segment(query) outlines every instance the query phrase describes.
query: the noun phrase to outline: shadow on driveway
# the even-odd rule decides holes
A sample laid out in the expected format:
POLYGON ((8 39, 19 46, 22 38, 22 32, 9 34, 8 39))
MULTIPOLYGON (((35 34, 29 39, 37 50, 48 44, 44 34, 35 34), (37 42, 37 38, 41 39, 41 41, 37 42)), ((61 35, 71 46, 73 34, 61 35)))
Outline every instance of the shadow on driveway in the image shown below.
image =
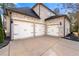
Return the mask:
POLYGON ((10 37, 6 37, 4 40, 4 42, 0 44, 0 49, 8 45, 10 41, 10 37))
POLYGON ((73 33, 68 34, 66 37, 63 38, 70 40, 77 41, 79 42, 79 37, 75 36, 73 33))

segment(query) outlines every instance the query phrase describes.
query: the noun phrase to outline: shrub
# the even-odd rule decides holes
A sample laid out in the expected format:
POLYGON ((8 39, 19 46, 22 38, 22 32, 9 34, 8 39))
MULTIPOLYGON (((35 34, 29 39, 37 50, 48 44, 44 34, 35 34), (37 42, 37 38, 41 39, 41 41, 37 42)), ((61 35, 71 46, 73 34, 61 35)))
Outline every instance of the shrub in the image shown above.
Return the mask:
POLYGON ((0 43, 3 43, 4 39, 4 33, 2 25, 1 14, 0 17, 0 43))

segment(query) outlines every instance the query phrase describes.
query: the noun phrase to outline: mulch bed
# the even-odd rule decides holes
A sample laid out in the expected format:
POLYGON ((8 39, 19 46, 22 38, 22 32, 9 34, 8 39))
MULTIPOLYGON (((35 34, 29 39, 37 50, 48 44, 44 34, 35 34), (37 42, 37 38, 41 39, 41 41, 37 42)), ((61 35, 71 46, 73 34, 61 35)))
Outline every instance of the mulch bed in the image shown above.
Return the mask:
POLYGON ((69 33, 71 34, 68 34, 65 38, 69 40, 78 41, 79 43, 79 37, 75 36, 73 33, 69 33))
POLYGON ((10 41, 10 37, 6 37, 3 43, 0 44, 0 49, 8 45, 10 41))

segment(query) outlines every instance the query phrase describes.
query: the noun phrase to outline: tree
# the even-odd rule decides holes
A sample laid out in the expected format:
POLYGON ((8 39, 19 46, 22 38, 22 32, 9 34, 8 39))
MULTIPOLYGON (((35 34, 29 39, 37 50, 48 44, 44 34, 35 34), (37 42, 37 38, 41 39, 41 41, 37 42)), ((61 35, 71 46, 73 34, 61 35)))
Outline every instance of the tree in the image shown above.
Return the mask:
POLYGON ((79 12, 76 13, 77 22, 76 22, 78 25, 78 36, 79 34, 79 12))
MULTIPOLYGON (((4 42, 5 36, 6 36, 5 33, 3 25, 4 24, 4 20, 3 19, 3 23, 2 25, 2 20, 0 15, 0 43, 4 42)), ((3 10, 4 13, 5 8, 15 8, 15 5, 12 3, 0 3, 0 8, 4 9, 3 10)), ((1 11, 1 10, 0 9, 0 11, 1 11)), ((4 15, 3 14, 3 16, 4 16, 4 15)))
POLYGON ((70 20, 70 31, 72 32, 76 31, 76 33, 78 29, 76 28, 77 26, 76 21, 77 23, 76 13, 68 13, 67 17, 68 16, 70 20), (75 26, 76 26, 76 27, 75 28, 75 26))
POLYGON ((2 24, 1 15, 0 18, 0 43, 3 43, 4 39, 4 34, 2 24))
POLYGON ((15 8, 16 7, 14 3, 0 3, 0 7, 1 6, 5 8, 15 8))
POLYGON ((55 8, 54 10, 55 14, 56 12, 59 16, 60 12, 59 8, 55 8))
POLYGON ((73 32, 74 31, 79 32, 79 13, 78 15, 79 11, 78 13, 79 9, 79 3, 66 3, 64 4, 65 3, 62 4, 65 9, 71 9, 73 11, 70 13, 68 13, 69 19, 70 17, 71 25, 71 31, 73 32))
POLYGON ((78 9, 79 5, 75 3, 64 3, 62 4, 65 10, 66 9, 71 9, 73 12, 72 13, 76 12, 78 9))
MULTIPOLYGON (((1 8, 3 9, 3 14, 5 12, 5 8, 16 8, 16 7, 14 3, 0 3, 1 8)), ((3 25, 5 23, 3 19, 3 25)), ((5 18, 4 14, 3 17, 5 18)))

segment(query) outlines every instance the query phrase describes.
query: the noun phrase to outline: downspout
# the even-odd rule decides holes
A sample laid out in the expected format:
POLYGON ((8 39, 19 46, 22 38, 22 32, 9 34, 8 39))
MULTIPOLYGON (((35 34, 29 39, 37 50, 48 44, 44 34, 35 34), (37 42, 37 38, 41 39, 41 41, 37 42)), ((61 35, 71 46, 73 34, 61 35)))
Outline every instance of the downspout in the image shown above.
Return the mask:
POLYGON ((45 36, 47 36, 47 22, 45 20, 45 36))
POLYGON ((79 19, 77 19, 78 31, 78 38, 79 36, 79 19))
POLYGON ((12 17, 12 12, 10 12, 10 40, 12 40, 12 22, 13 24, 12 17))
POLYGON ((39 5, 39 18, 40 16, 40 3, 39 5))
POLYGON ((64 18, 64 38, 65 36, 65 16, 64 18))
POLYGON ((34 33, 33 31, 34 35, 34 39, 35 37, 35 32, 36 34, 35 29, 35 20, 34 18, 33 26, 34 28, 33 29, 34 33))

